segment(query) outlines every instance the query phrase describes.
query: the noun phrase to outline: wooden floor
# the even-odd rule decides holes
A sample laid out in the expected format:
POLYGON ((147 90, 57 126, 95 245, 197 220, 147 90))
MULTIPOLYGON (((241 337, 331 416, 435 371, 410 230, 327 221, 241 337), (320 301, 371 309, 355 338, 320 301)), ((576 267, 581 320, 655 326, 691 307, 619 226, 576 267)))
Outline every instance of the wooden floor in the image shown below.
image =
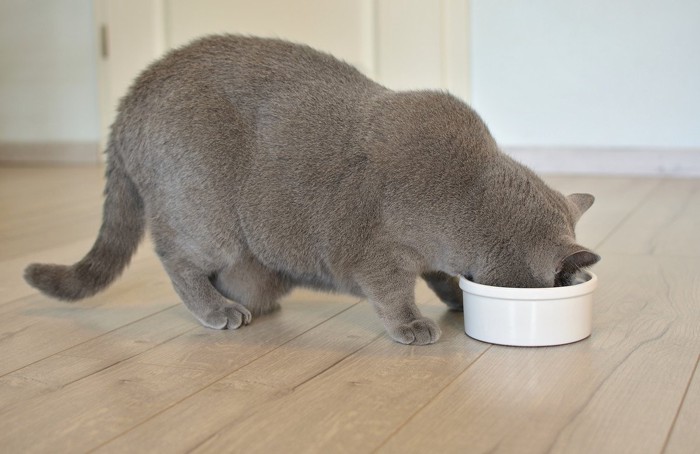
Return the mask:
POLYGON ((148 243, 143 245, 124 276, 98 297, 71 304, 49 300, 22 282, 22 267, 31 262, 73 263, 89 249, 97 231, 101 208, 102 170, 97 168, 38 168, 0 167, 0 452, 254 452, 277 453, 308 452, 460 453, 471 452, 698 453, 700 445, 700 180, 603 177, 549 177, 550 184, 565 192, 594 192, 598 200, 579 225, 579 240, 604 256, 595 269, 600 279, 594 307, 593 337, 573 345, 545 348, 513 348, 494 346, 470 339, 464 334, 462 313, 450 313, 422 283, 416 287, 422 312, 438 321, 444 333, 439 343, 425 347, 404 346, 390 341, 366 301, 299 290, 286 299, 281 311, 234 332, 201 328, 178 300, 148 243))

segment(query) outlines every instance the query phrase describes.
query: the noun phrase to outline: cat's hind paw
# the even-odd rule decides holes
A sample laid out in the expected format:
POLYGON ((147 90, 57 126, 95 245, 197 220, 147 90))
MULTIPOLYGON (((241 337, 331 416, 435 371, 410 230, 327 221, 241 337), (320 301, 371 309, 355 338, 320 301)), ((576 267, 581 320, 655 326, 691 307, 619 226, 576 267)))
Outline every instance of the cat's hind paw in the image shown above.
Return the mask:
POLYGON ((252 320, 252 313, 244 306, 237 303, 230 303, 223 307, 206 315, 203 319, 200 320, 203 325, 210 328, 219 329, 236 329, 244 325, 248 325, 252 320))
POLYGON ((436 322, 428 318, 422 317, 408 323, 402 324, 395 327, 389 331, 390 336, 396 341, 403 344, 420 345, 425 345, 434 343, 441 337, 441 330, 436 322))

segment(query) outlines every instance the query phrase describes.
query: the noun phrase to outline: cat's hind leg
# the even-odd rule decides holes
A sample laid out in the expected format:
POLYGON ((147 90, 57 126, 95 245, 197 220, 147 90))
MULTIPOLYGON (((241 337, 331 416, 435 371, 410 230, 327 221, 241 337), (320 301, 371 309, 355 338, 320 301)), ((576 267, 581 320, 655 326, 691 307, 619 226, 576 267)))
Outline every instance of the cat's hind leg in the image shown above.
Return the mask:
POLYGON ((160 256, 166 270, 170 277, 176 291, 190 312, 206 327, 218 329, 235 329, 252 321, 252 313, 244 306, 236 302, 229 301, 217 291, 210 279, 211 273, 184 258, 176 259, 160 256))
POLYGON ((260 315, 270 313, 279 307, 278 299, 291 290, 292 284, 288 279, 262 265, 259 261, 249 254, 242 254, 236 263, 221 270, 212 279, 214 285, 219 292, 229 299, 240 302, 254 315, 260 315))
POLYGON ((423 345, 435 343, 441 337, 441 331, 437 323, 421 314, 415 303, 414 287, 416 278, 416 274, 387 266, 377 267, 372 272, 364 272, 358 275, 363 292, 375 309, 390 336, 398 342, 405 344, 423 345))
POLYGON ((421 277, 425 280, 427 284, 440 299, 447 305, 450 310, 457 311, 463 311, 463 293, 459 286, 459 278, 438 271, 436 272, 427 272, 422 274, 421 277))

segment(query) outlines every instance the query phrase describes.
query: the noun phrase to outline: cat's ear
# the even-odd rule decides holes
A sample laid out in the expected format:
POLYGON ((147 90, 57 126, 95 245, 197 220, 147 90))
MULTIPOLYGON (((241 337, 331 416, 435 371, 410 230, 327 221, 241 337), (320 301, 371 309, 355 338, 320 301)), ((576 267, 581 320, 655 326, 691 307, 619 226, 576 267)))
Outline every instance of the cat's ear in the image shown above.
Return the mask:
POLYGON ((591 207, 595 200, 595 198, 593 195, 585 193, 575 193, 567 196, 567 199, 576 207, 577 211, 576 216, 576 221, 591 207))
POLYGON ((563 271, 568 272, 573 272, 579 269, 589 267, 598 262, 601 258, 599 255, 581 246, 575 245, 560 261, 557 267, 556 272, 557 274, 563 271))

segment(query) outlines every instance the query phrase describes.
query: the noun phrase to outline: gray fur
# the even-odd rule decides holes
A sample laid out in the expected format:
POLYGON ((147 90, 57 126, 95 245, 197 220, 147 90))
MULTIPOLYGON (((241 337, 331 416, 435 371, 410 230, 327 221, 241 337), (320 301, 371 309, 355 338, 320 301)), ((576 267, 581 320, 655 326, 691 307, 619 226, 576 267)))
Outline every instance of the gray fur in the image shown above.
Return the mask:
POLYGON ((108 145, 108 172, 103 224, 93 250, 75 266, 31 265, 26 269, 26 281, 49 295, 70 300, 86 297, 106 287, 123 270, 141 238, 147 221, 158 253, 180 297, 197 319, 210 328, 236 328, 277 307, 277 299, 298 285, 367 297, 393 339, 406 344, 430 344, 440 337, 439 325, 420 314, 413 296, 414 280, 420 275, 453 310, 462 307, 456 276, 463 275, 489 285, 541 287, 566 284, 567 275, 600 259, 574 242, 574 224, 594 200, 588 194, 565 197, 545 185, 534 173, 502 154, 480 117, 464 103, 446 93, 429 91, 395 92, 378 85, 347 64, 307 47, 278 40, 214 35, 174 51, 149 67, 136 81, 122 102, 108 145))

